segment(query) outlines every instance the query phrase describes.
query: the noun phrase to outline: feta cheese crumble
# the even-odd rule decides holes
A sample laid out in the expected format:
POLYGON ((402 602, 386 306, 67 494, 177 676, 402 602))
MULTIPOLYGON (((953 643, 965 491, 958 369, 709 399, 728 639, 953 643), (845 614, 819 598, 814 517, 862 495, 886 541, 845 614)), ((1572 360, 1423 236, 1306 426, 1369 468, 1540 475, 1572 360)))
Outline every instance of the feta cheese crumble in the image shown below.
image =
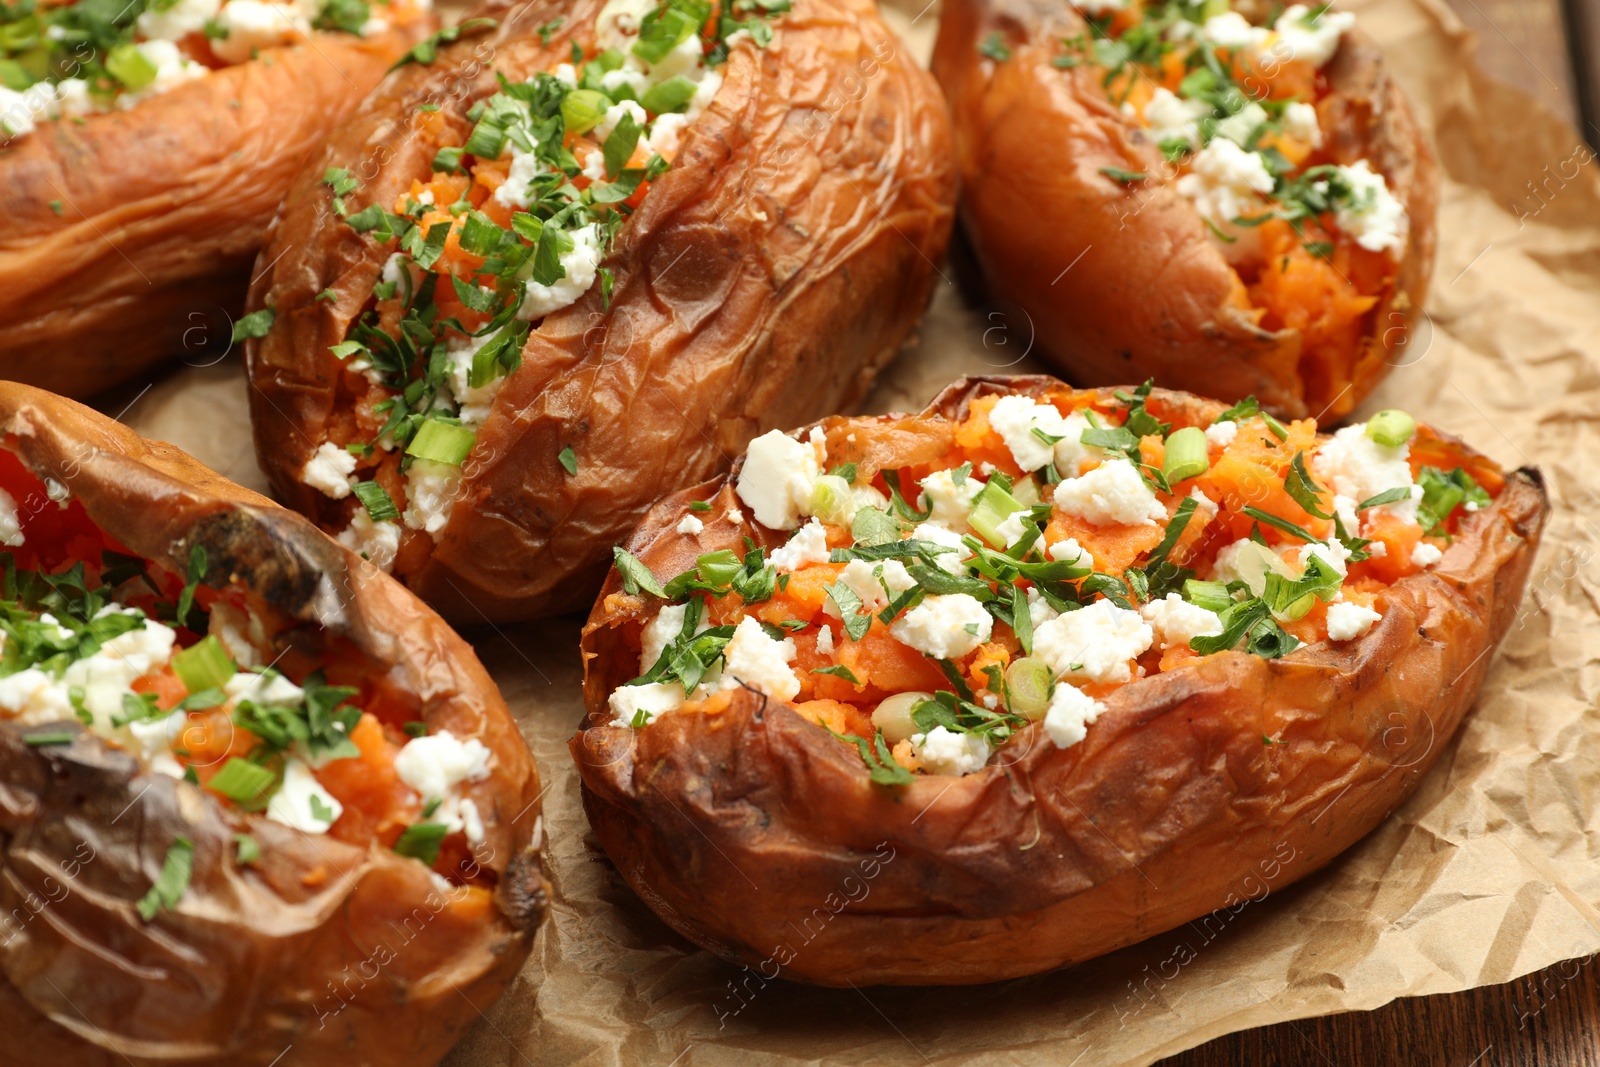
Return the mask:
POLYGON ((1145 107, 1143 116, 1148 125, 1150 138, 1159 145, 1174 141, 1180 141, 1197 148, 1201 141, 1200 120, 1210 116, 1212 109, 1210 104, 1202 100, 1188 100, 1180 97, 1164 87, 1157 87, 1145 107))
POLYGON ((1321 68, 1329 62, 1337 51, 1343 35, 1355 23, 1355 16, 1347 12, 1336 12, 1329 6, 1319 8, 1315 17, 1306 5, 1296 4, 1286 9, 1273 25, 1290 57, 1308 62, 1314 67, 1321 68))
POLYGON ((392 566, 399 547, 400 529, 395 523, 387 521, 375 522, 363 508, 354 513, 350 526, 340 532, 337 539, 342 546, 360 555, 379 569, 388 572, 392 566))
POLYGON ((993 619, 977 599, 967 594, 932 594, 896 619, 890 626, 890 632, 897 640, 935 659, 952 659, 965 656, 990 638, 993 619))
POLYGON ((1224 251, 1230 260, 1245 258, 1257 249, 1259 240, 1254 228, 1237 226, 1234 220, 1262 214, 1266 207, 1262 197, 1273 192, 1275 182, 1260 153, 1246 151, 1233 141, 1219 137, 1193 156, 1191 172, 1180 177, 1175 184, 1177 191, 1191 200, 1199 214, 1235 243, 1224 245, 1224 251))
POLYGON ((1422 489, 1413 483, 1409 459, 1409 442, 1392 447, 1379 444, 1366 434, 1365 424, 1356 424, 1339 430, 1311 456, 1311 471, 1322 485, 1331 487, 1336 494, 1355 502, 1365 501, 1393 488, 1410 487, 1412 494, 1411 498, 1379 506, 1405 521, 1415 522, 1422 489))
POLYGON ((736 484, 736 492, 742 502, 750 508, 757 522, 771 529, 791 530, 796 528, 809 506, 821 469, 814 449, 776 429, 753 440, 748 447, 744 463, 736 484))
POLYGON ((300 477, 302 482, 334 500, 343 499, 351 494, 349 479, 356 469, 357 459, 350 451, 331 442, 323 442, 303 466, 300 477))
POLYGON ((955 482, 952 471, 948 469, 934 472, 922 480, 923 497, 921 507, 930 512, 929 521, 937 525, 953 530, 966 528, 974 500, 983 489, 983 483, 968 474, 959 485, 955 482))
POLYGON ((1104 704, 1071 685, 1061 681, 1055 685, 1043 722, 1043 730, 1057 748, 1069 748, 1085 739, 1087 730, 1106 709, 1104 704))
POLYGON ((1439 562, 1443 556, 1443 551, 1431 543, 1421 542, 1414 549, 1411 556, 1411 561, 1417 568, 1427 568, 1439 562))
POLYGON ((1017 395, 1006 395, 996 401, 989 413, 989 423, 1002 438, 1019 467, 1026 472, 1036 471, 1054 460, 1055 439, 1065 439, 1068 433, 1067 421, 1054 406, 1017 395))
POLYGON ((1120 458, 1109 460, 1080 477, 1063 481, 1057 485, 1053 505, 1068 514, 1083 518, 1096 526, 1152 524, 1167 519, 1166 510, 1130 461, 1120 458))
POLYGON ((925 773, 936 775, 963 776, 983 769, 992 751, 988 743, 980 734, 949 730, 940 724, 925 734, 913 734, 911 740, 913 751, 925 773))
POLYGON ((1232 420, 1214 423, 1205 430, 1205 435, 1210 446, 1219 450, 1225 449, 1232 444, 1236 437, 1239 429, 1237 423, 1232 420))
MULTIPOLYGON (((1350 196, 1335 198, 1335 215, 1338 226, 1364 249, 1375 252, 1398 250, 1404 246, 1409 228, 1408 216, 1404 206, 1391 192, 1383 176, 1373 171, 1368 161, 1364 159, 1351 166, 1340 166, 1338 170, 1341 181, 1350 191, 1350 196)), ((1317 182, 1318 188, 1327 191, 1330 182, 1317 182)))
POLYGON ((21 547, 25 541, 15 499, 6 490, 0 489, 0 543, 8 547, 21 547))
POLYGON ((1187 647, 1195 637, 1220 635, 1223 631, 1221 619, 1215 612, 1186 601, 1177 593, 1168 593, 1164 599, 1146 603, 1140 609, 1141 616, 1150 623, 1157 642, 1164 648, 1178 646, 1187 647))
POLYGON ((781 572, 792 572, 810 564, 825 563, 829 561, 830 555, 825 527, 819 520, 813 518, 794 533, 790 540, 770 554, 770 562, 781 572))
POLYGON ((742 683, 780 700, 790 700, 799 692, 799 681, 788 665, 796 658, 797 652, 792 639, 775 640, 766 633, 756 618, 748 616, 741 619, 724 652, 726 665, 721 684, 722 689, 735 689, 742 683))
POLYGON ((1103 599, 1053 619, 1037 628, 1034 634, 1034 654, 1042 657, 1058 677, 1097 682, 1127 682, 1133 677, 1130 662, 1149 649, 1154 639, 1153 628, 1135 611, 1121 608, 1103 599))
POLYGON ((1334 601, 1327 606, 1327 625, 1329 640, 1337 642, 1344 642, 1364 635, 1382 617, 1380 613, 1370 608, 1342 601, 1334 601))

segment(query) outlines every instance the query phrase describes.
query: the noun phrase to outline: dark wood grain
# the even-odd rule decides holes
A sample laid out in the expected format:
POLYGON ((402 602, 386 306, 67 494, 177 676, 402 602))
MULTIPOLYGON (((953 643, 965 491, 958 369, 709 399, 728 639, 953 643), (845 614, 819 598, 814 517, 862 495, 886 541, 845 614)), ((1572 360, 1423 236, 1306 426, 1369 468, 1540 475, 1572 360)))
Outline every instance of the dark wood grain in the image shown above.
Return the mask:
POLYGON ((1160 1067, 1289 1067, 1293 1065, 1350 1067, 1600 1067, 1600 968, 1594 959, 1571 960, 1505 985, 1486 987, 1455 994, 1400 999, 1374 1011, 1299 1020, 1229 1035, 1161 1062, 1160 1067))

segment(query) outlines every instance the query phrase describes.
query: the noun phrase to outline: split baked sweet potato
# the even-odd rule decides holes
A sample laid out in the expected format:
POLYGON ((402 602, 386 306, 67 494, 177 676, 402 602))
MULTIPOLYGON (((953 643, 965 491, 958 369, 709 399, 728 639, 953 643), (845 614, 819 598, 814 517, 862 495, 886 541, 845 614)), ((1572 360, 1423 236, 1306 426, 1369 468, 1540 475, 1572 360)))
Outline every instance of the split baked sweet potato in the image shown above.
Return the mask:
POLYGON ((584 631, 586 721, 571 743, 593 831, 628 883, 674 930, 727 959, 821 985, 966 983, 1024 976, 1105 953, 1313 873, 1373 828, 1417 787, 1470 708, 1517 607, 1548 510, 1537 470, 1506 471, 1460 442, 1393 410, 1327 437, 1309 420, 1281 423, 1250 402, 1232 406, 1160 389, 1079 391, 1039 377, 958 381, 920 415, 825 419, 809 431, 759 437, 729 475, 663 500, 625 546, 584 631))
POLYGON ((468 646, 411 594, 293 514, 223 479, 172 447, 152 442, 74 403, 28 387, 0 383, 0 632, 0 1028, 4 1063, 254 1065, 299 1063, 432 1065, 516 975, 548 906, 535 764, 496 689, 468 646))
POLYGON ((1079 385, 1098 385, 1153 376, 1159 384, 1234 401, 1249 394, 1283 417, 1318 416, 1327 424, 1344 418, 1392 367, 1411 357, 1434 256, 1438 177, 1433 151, 1377 47, 1334 6, 1274 8, 1259 3, 1053 3, 1042 0, 954 0, 944 8, 933 66, 952 106, 963 183, 962 216, 994 300, 1026 313, 1014 327, 1079 385))
POLYGON ((24 2, 0 7, 0 209, 6 220, 0 249, 0 376, 80 397, 114 386, 177 354, 196 362, 217 360, 228 348, 231 320, 240 314, 252 264, 282 198, 306 156, 398 58, 435 28, 425 0, 163 0, 24 2))
POLYGON ((588 604, 604 573, 608 550, 664 492, 711 476, 758 433, 836 411, 860 398, 922 313, 955 216, 948 117, 933 80, 905 55, 868 0, 613 0, 480 7, 434 61, 398 70, 337 133, 292 191, 254 287, 251 308, 271 326, 247 348, 257 452, 278 497, 400 578, 449 618, 480 622, 555 613, 588 604))

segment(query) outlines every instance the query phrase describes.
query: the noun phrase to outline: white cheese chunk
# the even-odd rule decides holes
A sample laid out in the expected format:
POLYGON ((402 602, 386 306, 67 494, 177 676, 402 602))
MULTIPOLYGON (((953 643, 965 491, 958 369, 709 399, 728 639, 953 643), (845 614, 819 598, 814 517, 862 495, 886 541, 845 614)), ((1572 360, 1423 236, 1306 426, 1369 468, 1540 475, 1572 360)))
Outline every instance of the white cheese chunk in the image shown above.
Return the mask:
POLYGON ((1129 460, 1119 458, 1110 460, 1082 476, 1064 481, 1057 485, 1054 497, 1054 506, 1067 514, 1083 518, 1096 526, 1152 524, 1166 519, 1166 510, 1129 460))
POLYGON ((349 526, 338 535, 338 541, 344 547, 362 556, 379 569, 388 572, 393 564, 400 543, 400 527, 392 521, 374 521, 363 507, 355 513, 349 526))
POLYGON ((575 247, 559 257, 565 275, 549 286, 533 280, 527 282, 522 303, 515 316, 522 321, 534 321, 574 303, 594 285, 602 255, 599 230, 595 223, 569 231, 575 247))
POLYGON ((914 734, 911 738, 913 750, 919 761, 921 769, 927 774, 961 776, 983 769, 992 751, 986 739, 980 735, 950 730, 940 724, 926 734, 914 734))
POLYGON ((1104 704, 1063 681, 1056 685, 1043 721, 1043 729, 1054 745, 1060 748, 1068 748, 1082 741, 1086 736, 1087 730, 1106 709, 1104 704))
POLYGON ((796 528, 809 507, 817 479, 821 473, 814 449, 775 429, 750 442, 735 489, 741 501, 751 509, 757 522, 771 529, 791 530, 796 528))
POLYGON ((1361 636, 1368 632, 1375 623, 1381 619, 1381 613, 1366 607, 1341 601, 1336 601, 1329 604, 1327 610, 1327 627, 1330 640, 1337 642, 1347 641, 1361 636))
POLYGON ((945 528, 958 531, 967 529, 967 518, 972 510, 973 501, 983 489, 983 483, 969 475, 958 485, 954 480, 951 469, 934 472, 922 480, 923 497, 921 507, 930 512, 929 521, 945 528))
POLYGON ((643 725, 651 724, 664 714, 676 710, 686 702, 684 690, 681 683, 674 681, 620 686, 609 697, 608 706, 614 717, 610 725, 617 727, 631 727, 640 712, 644 714, 643 725))
POLYGON ((349 450, 332 442, 323 442, 307 461, 301 471, 300 480, 305 484, 336 500, 349 496, 351 492, 349 478, 356 469, 357 459, 349 450))
POLYGON ((342 804, 317 781, 308 765, 299 758, 290 756, 285 762, 283 783, 270 799, 266 814, 269 819, 308 834, 325 834, 342 813, 342 804))
POLYGON ((1026 472, 1036 471, 1053 461, 1055 447, 1054 438, 1066 439, 1067 433, 1066 420, 1052 404, 1038 402, 1021 395, 1008 395, 1000 398, 989 412, 989 424, 999 433, 1019 467, 1026 472))
POLYGON ((955 659, 966 655, 988 640, 992 631, 992 618, 977 599, 967 594, 934 594, 928 596, 891 623, 890 632, 896 639, 924 654, 937 659, 955 659))
POLYGON ((792 572, 807 565, 828 562, 830 555, 825 528, 819 520, 813 518, 794 533, 790 540, 770 554, 770 562, 781 572, 792 572))
POLYGON ((1107 600, 1098 600, 1079 610, 1067 612, 1037 628, 1034 634, 1034 653, 1045 660, 1058 677, 1099 682, 1127 682, 1132 676, 1130 661, 1148 650, 1154 639, 1152 627, 1137 612, 1121 608, 1107 600))
POLYGON ((1289 7, 1277 20, 1274 26, 1290 59, 1306 61, 1318 69, 1328 63, 1337 51, 1344 33, 1354 24, 1355 16, 1347 12, 1337 12, 1328 7, 1319 7, 1319 14, 1311 18, 1311 9, 1305 5, 1296 4, 1289 7))
POLYGON ((0 489, 0 544, 11 547, 19 547, 25 543, 21 520, 15 499, 6 490, 0 489))
POLYGON ((1330 487, 1337 494, 1357 504, 1397 487, 1410 487, 1412 494, 1411 498, 1379 506, 1406 522, 1415 522, 1422 489, 1413 483, 1409 459, 1409 442, 1393 447, 1378 444, 1365 433, 1365 424, 1357 424, 1340 429, 1311 456, 1311 470, 1321 484, 1330 487))
POLYGON ((742 683, 780 700, 790 700, 799 692, 799 682, 789 665, 797 655, 793 639, 775 640, 764 631, 757 619, 747 616, 742 618, 724 651, 726 665, 721 684, 722 689, 735 689, 742 683))
POLYGON ((1220 617, 1214 612, 1186 601, 1178 593, 1168 593, 1164 599, 1144 604, 1140 610, 1141 616, 1151 624, 1156 640, 1163 647, 1188 646, 1195 637, 1219 635, 1224 631, 1220 617))
MULTIPOLYGON (((1340 185, 1349 190, 1349 195, 1335 197, 1335 216, 1338 226, 1364 249, 1375 252, 1399 250, 1405 243, 1409 227, 1408 215, 1404 206, 1391 192, 1383 175, 1373 171, 1368 161, 1363 159, 1352 166, 1338 167, 1340 185)), ((1328 180, 1315 183, 1324 193, 1333 186, 1328 180)))

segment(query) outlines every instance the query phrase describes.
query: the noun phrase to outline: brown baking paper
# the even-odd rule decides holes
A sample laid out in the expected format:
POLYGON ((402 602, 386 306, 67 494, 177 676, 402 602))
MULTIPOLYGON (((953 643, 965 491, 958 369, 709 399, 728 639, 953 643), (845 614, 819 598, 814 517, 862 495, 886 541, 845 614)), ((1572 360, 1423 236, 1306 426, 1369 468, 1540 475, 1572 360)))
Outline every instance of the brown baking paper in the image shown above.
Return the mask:
MULTIPOLYGON (((1142 1065, 1231 1031, 1304 1016, 1375 1007, 1395 998, 1495 984, 1600 948, 1600 874, 1591 843, 1600 772, 1588 739, 1600 726, 1592 706, 1600 680, 1600 583, 1595 562, 1600 511, 1592 463, 1600 454, 1600 190, 1592 155, 1575 132, 1517 91, 1488 82, 1471 64, 1473 42, 1437 0, 1382 0, 1349 6, 1381 45, 1435 132, 1446 179, 1430 322, 1412 339, 1391 379, 1364 410, 1397 405, 1470 440, 1509 466, 1536 464, 1546 473, 1556 510, 1519 619, 1497 656, 1476 709, 1453 743, 1429 735, 1388 739, 1401 766, 1442 744, 1448 749, 1413 799, 1332 867, 1291 887, 1277 885, 1277 863, 1239 874, 1235 907, 1067 972, 973 988, 822 990, 787 984, 723 963, 674 936, 628 889, 588 837, 567 742, 581 716, 577 619, 470 634, 520 721, 549 781, 544 803, 555 904, 532 959, 504 1001, 492 1006, 447 1061, 453 1067, 541 1064, 737 1064, 993 1062, 1038 1058, 1061 1064, 1142 1065)), ((872 401, 873 410, 915 409, 962 372, 1035 371, 1026 317, 1000 297, 984 307, 965 303, 949 266, 919 343, 905 352, 872 401)), ((193 367, 137 396, 124 417, 141 430, 179 443, 233 478, 263 488, 244 430, 244 383, 235 356, 210 367, 193 367)), ((912 0, 892 14, 914 53, 926 58, 938 15, 912 0)), ((825 902, 795 900, 797 921, 825 902)), ((788 947, 804 953, 804 934, 797 926, 788 947)), ((870 897, 870 877, 848 893, 870 897)))

